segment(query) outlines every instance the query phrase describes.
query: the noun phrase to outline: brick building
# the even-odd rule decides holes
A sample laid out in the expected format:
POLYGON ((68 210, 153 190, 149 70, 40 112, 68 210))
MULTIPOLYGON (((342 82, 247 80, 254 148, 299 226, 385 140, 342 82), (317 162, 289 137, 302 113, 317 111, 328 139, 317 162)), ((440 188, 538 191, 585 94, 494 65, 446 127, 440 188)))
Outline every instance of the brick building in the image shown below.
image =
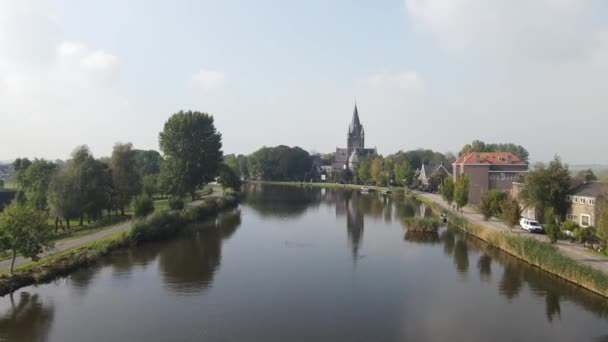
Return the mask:
POLYGON ((498 189, 505 192, 510 192, 513 186, 513 182, 517 180, 521 175, 525 175, 528 169, 527 165, 519 158, 511 152, 470 152, 462 155, 452 164, 454 180, 456 181, 461 174, 466 174, 469 179, 469 204, 480 204, 483 195, 492 189, 498 189))

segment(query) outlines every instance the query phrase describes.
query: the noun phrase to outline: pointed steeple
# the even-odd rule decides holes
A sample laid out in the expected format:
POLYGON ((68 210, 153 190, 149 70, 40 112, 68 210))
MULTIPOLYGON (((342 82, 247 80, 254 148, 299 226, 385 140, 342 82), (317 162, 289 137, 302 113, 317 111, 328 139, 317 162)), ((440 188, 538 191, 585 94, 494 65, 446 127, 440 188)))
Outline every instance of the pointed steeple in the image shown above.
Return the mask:
POLYGON ((356 103, 355 104, 352 120, 349 129, 350 133, 352 133, 361 126, 360 120, 359 118, 358 109, 356 103))

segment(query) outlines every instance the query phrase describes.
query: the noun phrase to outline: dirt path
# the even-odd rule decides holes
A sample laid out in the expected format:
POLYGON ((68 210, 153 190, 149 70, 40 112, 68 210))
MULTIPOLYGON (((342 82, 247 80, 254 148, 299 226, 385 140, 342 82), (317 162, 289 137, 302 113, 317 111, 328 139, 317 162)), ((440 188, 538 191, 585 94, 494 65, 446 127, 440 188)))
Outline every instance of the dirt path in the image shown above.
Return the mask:
MULTIPOLYGON (((608 257, 604 257, 596 254, 581 245, 565 241, 558 241, 555 245, 561 252, 582 264, 587 265, 602 271, 608 273, 608 257)), ((503 223, 497 219, 493 218, 487 221, 485 221, 482 215, 468 205, 463 211, 463 217, 475 224, 479 224, 488 228, 512 233, 513 234, 524 234, 542 241, 549 242, 548 238, 544 235, 540 234, 533 234, 518 228, 511 230, 503 223)), ((440 195, 418 192, 416 194, 424 197, 440 205, 449 210, 450 206, 440 195)))
MULTIPOLYGON (((132 221, 130 220, 125 222, 118 224, 92 234, 72 239, 64 240, 56 243, 53 249, 42 254, 43 257, 50 255, 75 247, 121 232, 129 230, 131 227, 132 221)), ((222 188, 214 187, 212 193, 203 197, 203 198, 214 197, 221 197, 223 194, 222 188)), ((31 261, 31 259, 18 256, 15 261, 15 267, 31 261)), ((10 268, 11 263, 11 259, 0 262, 0 270, 4 270, 10 268)), ((202 199, 185 204, 187 206, 195 206, 201 203, 202 199)))

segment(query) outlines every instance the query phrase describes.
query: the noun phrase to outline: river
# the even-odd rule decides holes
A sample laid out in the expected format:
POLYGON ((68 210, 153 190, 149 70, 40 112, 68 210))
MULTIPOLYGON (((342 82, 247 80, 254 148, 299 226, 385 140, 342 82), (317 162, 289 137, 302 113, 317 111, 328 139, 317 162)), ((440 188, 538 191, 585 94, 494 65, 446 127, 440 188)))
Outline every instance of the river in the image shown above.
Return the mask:
POLYGON ((429 207, 412 201, 348 190, 261 185, 251 185, 246 188, 247 197, 238 209, 221 214, 218 218, 189 227, 182 236, 174 240, 117 252, 93 267, 81 270, 48 284, 27 287, 0 299, 0 339, 7 341, 402 341, 608 341, 608 301, 589 292, 527 265, 449 227, 442 227, 438 234, 413 234, 403 223, 403 217, 430 214, 429 207))

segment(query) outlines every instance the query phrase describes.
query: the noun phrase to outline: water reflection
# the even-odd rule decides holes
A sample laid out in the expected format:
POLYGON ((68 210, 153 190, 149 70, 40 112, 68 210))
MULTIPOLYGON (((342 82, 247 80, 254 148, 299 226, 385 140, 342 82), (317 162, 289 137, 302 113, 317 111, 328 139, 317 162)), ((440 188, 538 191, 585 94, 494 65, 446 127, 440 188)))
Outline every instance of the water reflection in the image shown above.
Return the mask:
POLYGON ((480 278, 485 281, 489 281, 491 274, 491 269, 492 259, 488 254, 484 253, 483 253, 479 259, 477 265, 480 274, 480 278))
POLYGON ((562 303, 567 301, 574 302, 600 317, 608 317, 608 301, 575 285, 548 274, 539 269, 524 263, 494 248, 488 246, 476 238, 469 237, 455 228, 449 227, 440 233, 440 239, 443 244, 446 255, 453 255, 455 267, 460 272, 465 272, 469 263, 469 253, 473 250, 480 250, 481 252, 477 260, 477 267, 481 279, 489 282, 493 263, 499 264, 502 268, 502 274, 497 286, 498 293, 511 302, 517 298, 526 285, 537 298, 544 299, 546 317, 549 322, 561 319, 561 311, 562 303))
POLYGON ((42 341, 46 339, 49 333, 54 314, 54 307, 51 305, 44 305, 37 294, 31 294, 27 292, 21 292, 16 304, 12 294, 9 296, 10 302, 10 307, 4 315, 0 317, 0 340, 7 341, 20 341, 24 342, 33 341, 42 341))
POLYGON ((303 214, 311 207, 318 206, 323 199, 323 196, 320 188, 304 187, 268 186, 261 184, 247 183, 245 187, 247 198, 247 203, 261 215, 287 218, 291 218, 299 216, 303 214))
POLYGON ((160 251, 159 260, 159 265, 166 287, 178 294, 196 294, 210 287, 221 262, 221 254, 223 241, 230 238, 241 224, 241 212, 237 210, 233 212, 221 214, 216 219, 197 224, 190 227, 189 232, 184 238, 174 241, 160 251))
POLYGON ((428 232, 412 230, 406 230, 404 238, 405 241, 417 243, 434 244, 440 244, 441 240, 439 234, 436 232, 428 232))

